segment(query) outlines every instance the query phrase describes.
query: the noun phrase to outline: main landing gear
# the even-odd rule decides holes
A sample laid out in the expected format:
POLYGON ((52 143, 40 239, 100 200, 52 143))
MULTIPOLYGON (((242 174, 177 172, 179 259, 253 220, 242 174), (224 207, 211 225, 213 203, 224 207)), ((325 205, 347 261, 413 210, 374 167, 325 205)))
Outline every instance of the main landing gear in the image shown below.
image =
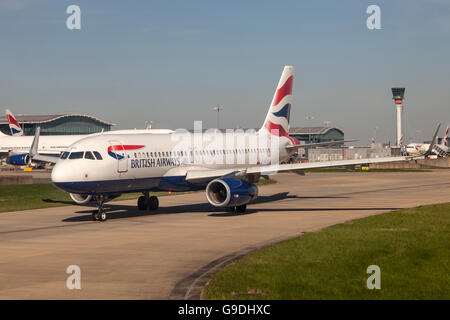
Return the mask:
POLYGON ((159 201, 157 197, 155 196, 149 196, 149 193, 143 193, 144 195, 139 197, 138 200, 137 205, 139 210, 148 210, 153 211, 158 209, 159 207, 159 201))
POLYGON ((245 212, 246 210, 246 204, 244 204, 244 205, 232 207, 228 207, 227 210, 229 212, 234 212, 236 214, 240 214, 245 212))
POLYGON ((246 210, 246 204, 243 205, 235 207, 234 208, 235 213, 244 213, 246 210))
POLYGON ((103 195, 99 195, 95 197, 95 201, 96 199, 98 209, 93 211, 92 214, 92 219, 95 221, 106 221, 107 219, 106 213, 103 207, 103 205, 105 201, 105 197, 103 195))

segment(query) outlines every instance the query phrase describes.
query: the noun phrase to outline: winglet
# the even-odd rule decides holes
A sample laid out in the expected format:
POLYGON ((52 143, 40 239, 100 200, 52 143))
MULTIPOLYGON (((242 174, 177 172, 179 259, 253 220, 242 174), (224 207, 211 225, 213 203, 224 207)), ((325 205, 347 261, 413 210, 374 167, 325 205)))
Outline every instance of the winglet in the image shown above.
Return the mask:
POLYGON ((30 157, 33 161, 37 161, 49 163, 55 163, 59 160, 59 156, 55 156, 41 155, 38 153, 38 148, 40 133, 40 127, 37 127, 36 130, 35 134, 29 153, 30 157))
POLYGON ((426 157, 432 153, 435 143, 436 145, 438 132, 439 131, 441 124, 439 123, 435 132, 432 140, 428 149, 428 150, 422 155, 426 157))
POLYGON ((38 148, 40 133, 40 127, 37 127, 36 130, 34 138, 29 152, 31 158, 32 158, 37 155, 38 155, 38 148))

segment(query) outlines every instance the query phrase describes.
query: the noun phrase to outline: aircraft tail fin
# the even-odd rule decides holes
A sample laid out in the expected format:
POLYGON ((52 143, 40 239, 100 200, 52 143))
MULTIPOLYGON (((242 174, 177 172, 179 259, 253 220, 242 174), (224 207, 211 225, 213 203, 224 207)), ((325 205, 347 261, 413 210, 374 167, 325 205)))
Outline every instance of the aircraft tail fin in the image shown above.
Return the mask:
POLYGON ((24 136, 24 132, 20 126, 18 122, 11 111, 8 109, 6 109, 6 117, 7 117, 11 133, 12 136, 24 136))
POLYGON ((294 66, 285 66, 275 92, 268 112, 261 130, 267 130, 270 134, 288 137, 289 131, 290 109, 291 109, 292 93, 294 74, 294 66))
POLYGON ((446 147, 448 147, 448 143, 447 139, 449 134, 449 126, 447 126, 442 142, 442 144, 446 147))

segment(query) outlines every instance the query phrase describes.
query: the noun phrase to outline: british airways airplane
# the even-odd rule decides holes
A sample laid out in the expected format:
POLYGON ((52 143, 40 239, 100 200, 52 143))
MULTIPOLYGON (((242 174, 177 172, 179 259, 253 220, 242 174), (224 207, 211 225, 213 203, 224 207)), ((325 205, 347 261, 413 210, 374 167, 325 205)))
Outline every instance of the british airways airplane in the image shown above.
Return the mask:
MULTIPOLYGON (((288 136, 293 82, 294 66, 285 66, 263 125, 259 131, 223 135, 220 131, 202 134, 173 132, 166 134, 96 134, 80 140, 70 146, 55 164, 51 177, 53 183, 59 188, 71 194, 80 204, 95 201, 98 209, 92 212, 93 220, 104 221, 108 218, 102 204, 124 193, 133 192, 143 192, 137 203, 139 210, 157 210, 159 206, 158 198, 149 194, 154 191, 174 191, 205 190, 207 200, 211 205, 241 213, 245 211, 247 203, 257 198, 258 190, 254 183, 263 177, 280 172, 289 171, 302 174, 304 169, 398 161, 410 159, 406 157, 393 157, 308 163, 281 164, 300 148, 304 148, 344 142, 342 141, 302 145, 295 139, 288 136)), ((38 133, 29 153, 39 159, 40 155, 36 152, 39 138, 38 133)))

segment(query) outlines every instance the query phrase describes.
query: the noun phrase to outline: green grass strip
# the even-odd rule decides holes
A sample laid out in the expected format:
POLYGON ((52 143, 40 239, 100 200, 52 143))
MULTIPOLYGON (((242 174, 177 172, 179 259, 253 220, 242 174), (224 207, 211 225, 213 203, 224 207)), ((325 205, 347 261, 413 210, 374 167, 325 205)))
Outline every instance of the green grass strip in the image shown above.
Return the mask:
POLYGON ((203 298, 210 299, 450 299, 450 203, 400 210, 356 220, 327 228, 321 231, 307 234, 254 252, 226 267, 212 278, 203 293, 203 298), (381 270, 381 290, 369 290, 366 285, 367 278, 371 275, 365 272, 370 265, 378 265, 381 270))

